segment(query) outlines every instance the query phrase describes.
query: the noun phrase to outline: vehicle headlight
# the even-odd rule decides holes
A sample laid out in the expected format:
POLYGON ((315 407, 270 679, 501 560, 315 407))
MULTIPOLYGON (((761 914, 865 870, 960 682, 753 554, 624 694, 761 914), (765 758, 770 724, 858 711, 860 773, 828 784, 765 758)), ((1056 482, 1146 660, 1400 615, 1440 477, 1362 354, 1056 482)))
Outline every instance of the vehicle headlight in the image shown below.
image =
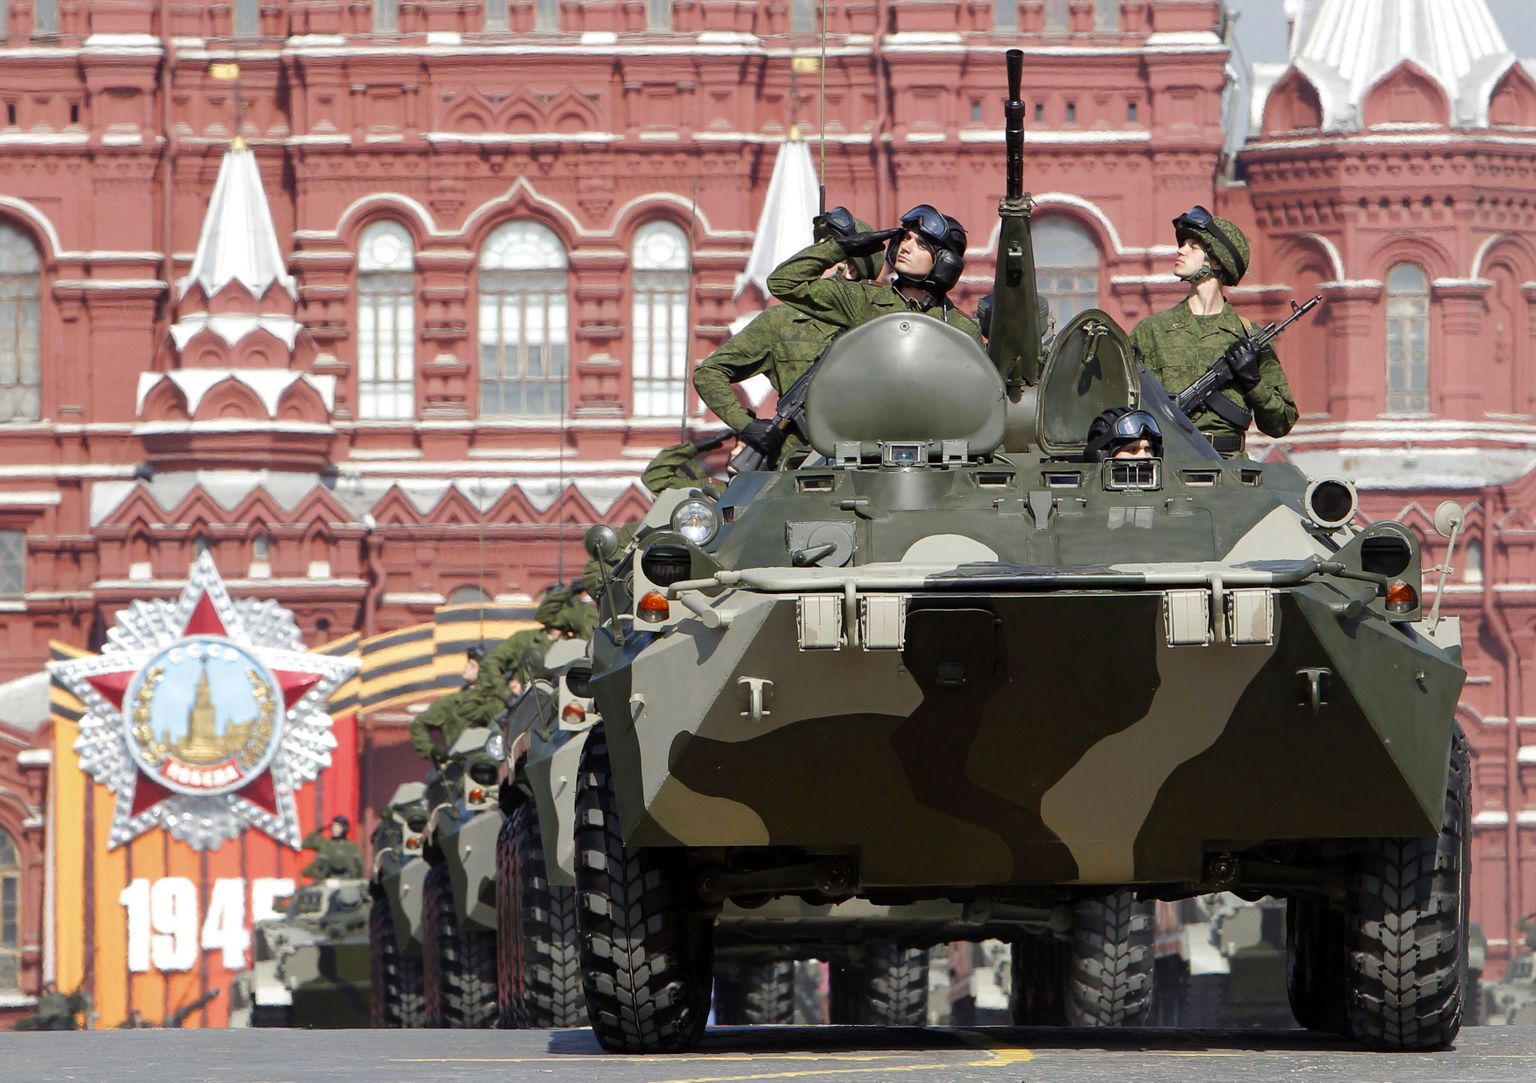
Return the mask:
POLYGON ((713 501, 701 498, 690 498, 679 504, 672 513, 671 524, 674 530, 694 545, 703 546, 713 539, 720 526, 719 512, 713 501))
POLYGON ((506 742, 504 734, 498 730, 490 735, 483 747, 484 755, 496 761, 503 761, 506 757, 506 742))

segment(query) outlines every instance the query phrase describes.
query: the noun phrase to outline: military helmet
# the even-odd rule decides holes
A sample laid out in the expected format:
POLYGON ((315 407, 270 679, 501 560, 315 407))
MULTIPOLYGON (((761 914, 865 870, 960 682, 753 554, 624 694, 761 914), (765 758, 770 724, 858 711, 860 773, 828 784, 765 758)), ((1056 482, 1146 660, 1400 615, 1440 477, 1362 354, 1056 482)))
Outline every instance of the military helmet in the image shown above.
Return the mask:
MULTIPOLYGON (((943 214, 930 204, 919 204, 901 217, 902 229, 916 232, 930 248, 934 259, 934 267, 924 279, 912 280, 898 274, 898 284, 918 287, 937 294, 945 294, 958 282, 964 267, 964 257, 968 242, 967 234, 962 224, 954 218, 943 214)), ((904 237, 898 236, 890 241, 885 252, 886 262, 894 268, 897 252, 904 237)))
MULTIPOLYGON (((855 233, 870 233, 874 228, 868 223, 855 217, 846 208, 839 206, 813 218, 813 236, 815 241, 820 242, 833 238, 842 238, 855 233)), ((878 277, 884 266, 885 261, 882 252, 877 252, 863 256, 849 257, 849 261, 856 269, 862 281, 873 281, 878 277)))
POLYGON ((330 824, 334 826, 336 824, 341 824, 344 831, 350 831, 350 821, 348 817, 341 814, 337 814, 331 818, 330 824))
POLYGON ((1112 457, 1119 445, 1132 441, 1144 439, 1151 442, 1156 453, 1160 458, 1163 442, 1161 429, 1154 416, 1148 411, 1119 406, 1107 409, 1099 414, 1090 425, 1085 448, 1085 457, 1093 463, 1112 457))
POLYGON ((1203 246, 1214 271, 1225 285, 1236 285, 1246 273, 1250 258, 1250 247, 1246 237, 1237 225, 1228 219, 1216 216, 1198 204, 1174 219, 1173 223, 1177 241, 1191 236, 1203 246))

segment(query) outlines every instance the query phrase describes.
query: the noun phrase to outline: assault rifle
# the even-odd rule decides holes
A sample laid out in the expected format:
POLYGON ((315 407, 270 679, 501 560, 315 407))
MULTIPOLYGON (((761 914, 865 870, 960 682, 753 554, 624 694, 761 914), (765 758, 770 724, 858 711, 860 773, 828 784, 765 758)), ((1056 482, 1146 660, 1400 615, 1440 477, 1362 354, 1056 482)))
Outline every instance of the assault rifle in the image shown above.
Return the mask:
MULTIPOLYGON (((1178 407, 1192 420, 1208 410, 1242 431, 1247 429, 1252 420, 1252 411, 1233 402, 1222 392, 1233 383, 1235 378, 1227 358, 1224 354, 1197 380, 1175 396, 1178 407)), ((1290 315, 1282 322, 1271 322, 1250 338, 1256 353, 1261 350, 1322 301, 1323 297, 1319 294, 1300 306, 1292 299, 1290 315)))
MULTIPOLYGON (((811 379, 831 342, 808 368, 780 397, 776 407, 773 423, 778 439, 774 457, 792 432, 804 436, 804 407, 811 379)), ((728 466, 735 473, 763 470, 771 465, 770 456, 743 442, 728 466)))

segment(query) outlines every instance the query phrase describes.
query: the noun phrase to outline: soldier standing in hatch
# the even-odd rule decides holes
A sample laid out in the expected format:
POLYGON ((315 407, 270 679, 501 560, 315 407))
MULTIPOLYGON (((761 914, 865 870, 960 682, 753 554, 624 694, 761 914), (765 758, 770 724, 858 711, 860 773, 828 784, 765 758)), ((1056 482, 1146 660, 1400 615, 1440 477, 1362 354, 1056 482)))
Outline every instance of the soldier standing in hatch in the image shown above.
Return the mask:
MULTIPOLYGON (((1229 366, 1234 382, 1223 394, 1251 411, 1259 431, 1276 438, 1287 434, 1299 416, 1286 379, 1272 345, 1256 351, 1252 345, 1253 323, 1239 316, 1225 299, 1224 288, 1238 284, 1248 268, 1250 249, 1246 237, 1234 223, 1197 206, 1172 220, 1179 246, 1173 273, 1191 286, 1189 296, 1170 309, 1147 317, 1132 331, 1131 340, 1149 371, 1175 396, 1198 379, 1217 361, 1229 366)), ((1227 457, 1243 454, 1246 433, 1213 411, 1206 411, 1196 422, 1218 452, 1227 457)))
POLYGON ((360 849, 348 837, 351 823, 345 815, 336 815, 327 827, 315 829, 305 837, 302 844, 305 849, 317 851, 317 856, 301 871, 303 875, 317 882, 329 879, 358 879, 364 876, 364 865, 360 849))
POLYGON ((477 689, 484 652, 479 646, 468 648, 462 676, 463 683, 459 691, 440 698, 411 721, 408 732, 411 744, 422 758, 438 763, 445 759, 448 749, 468 725, 464 718, 466 712, 472 714, 479 701, 471 696, 477 689), (443 743, 439 746, 433 739, 433 731, 441 732, 443 743))
MULTIPOLYGON (((841 328, 790 305, 770 306, 698 365, 692 381, 703 402, 747 444, 767 456, 769 469, 774 466, 784 438, 769 419, 760 419, 740 403, 731 386, 758 374, 766 375, 776 392, 782 395, 810 368, 841 328)), ((877 250, 860 255, 845 257, 826 266, 819 277, 841 279, 848 282, 876 281, 884 263, 883 252, 877 250)), ((818 243, 856 235, 870 235, 870 225, 854 218, 846 208, 836 207, 813 220, 813 236, 818 243)), ((676 452, 691 445, 681 445, 662 453, 676 452)))
POLYGON ((780 265, 768 279, 769 290, 776 298, 839 329, 849 329, 889 313, 918 312, 956 327, 981 345, 981 336, 976 324, 948 300, 947 293, 960 281, 968 239, 962 224, 928 204, 921 204, 904 214, 897 229, 832 236, 801 251, 780 265), (826 270, 850 258, 870 255, 884 248, 887 266, 895 273, 894 283, 848 281, 821 277, 826 270))

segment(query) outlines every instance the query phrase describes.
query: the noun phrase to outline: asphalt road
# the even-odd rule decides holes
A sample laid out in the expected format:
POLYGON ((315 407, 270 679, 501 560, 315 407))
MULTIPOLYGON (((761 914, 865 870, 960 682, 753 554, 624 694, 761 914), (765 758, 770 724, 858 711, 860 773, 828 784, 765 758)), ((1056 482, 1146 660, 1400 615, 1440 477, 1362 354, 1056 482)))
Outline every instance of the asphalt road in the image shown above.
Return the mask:
POLYGON ((28 1081, 258 1081, 321 1080, 331 1083, 416 1081, 545 1080, 615 1083, 762 1083, 766 1081, 960 1083, 1035 1083, 1039 1081, 1144 1081, 1162 1083, 1303 1078, 1358 1083, 1415 1083, 1419 1081, 1528 1081, 1536 1079, 1536 1027, 1464 1028, 1455 1049, 1435 1054, 1378 1054, 1296 1031, 1045 1030, 1008 1028, 901 1030, 846 1028, 712 1028, 697 1054, 630 1058, 604 1055, 586 1030, 504 1032, 207 1030, 0 1034, 0 1078, 9 1083, 28 1081))

